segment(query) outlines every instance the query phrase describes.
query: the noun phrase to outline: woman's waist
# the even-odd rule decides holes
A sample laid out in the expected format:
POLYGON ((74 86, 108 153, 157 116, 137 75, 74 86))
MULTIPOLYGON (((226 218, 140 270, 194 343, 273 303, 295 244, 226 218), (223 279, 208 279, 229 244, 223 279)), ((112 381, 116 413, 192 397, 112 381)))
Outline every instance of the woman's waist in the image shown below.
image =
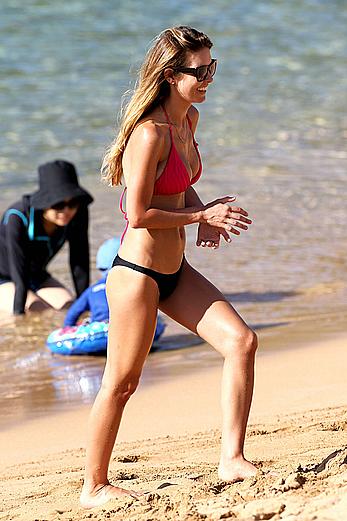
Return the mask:
POLYGON ((164 273, 171 273, 176 271, 179 267, 182 260, 185 247, 185 232, 183 227, 179 228, 161 230, 155 229, 128 229, 118 253, 125 260, 164 273))

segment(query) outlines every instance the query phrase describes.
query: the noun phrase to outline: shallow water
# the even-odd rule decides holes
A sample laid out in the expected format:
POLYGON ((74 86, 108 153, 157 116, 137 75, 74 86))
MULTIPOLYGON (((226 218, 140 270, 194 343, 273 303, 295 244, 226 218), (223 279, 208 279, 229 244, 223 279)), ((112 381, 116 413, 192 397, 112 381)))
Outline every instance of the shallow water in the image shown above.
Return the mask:
MULTIPOLYGON (((345 315, 347 298, 346 271, 346 145, 347 131, 345 66, 347 54, 346 38, 347 6, 344 1, 260 2, 218 0, 214 3, 177 1, 173 3, 150 2, 144 11, 139 1, 113 3, 107 0, 58 2, 4 0, 0 8, 0 28, 2 35, 0 50, 0 143, 0 211, 21 194, 35 190, 37 164, 62 156, 76 163, 83 183, 95 196, 91 224, 92 259, 104 239, 121 232, 123 221, 117 209, 119 192, 99 185, 98 170, 103 149, 111 138, 123 92, 131 86, 145 47, 154 35, 167 26, 183 23, 202 28, 214 41, 213 55, 219 59, 217 74, 203 106, 197 137, 204 160, 204 174, 197 187, 202 199, 208 201, 223 194, 237 194, 239 203, 248 210, 254 222, 249 232, 215 252, 194 247, 195 228, 188 229, 187 258, 223 291, 252 326, 258 328, 315 317, 345 315)), ((104 358, 60 359, 49 354, 44 347, 46 335, 62 323, 62 314, 48 314, 40 316, 28 316, 14 324, 3 323, 0 332, 0 401, 5 421, 91 401, 99 384, 104 358)), ((205 362, 204 348, 181 349, 195 340, 170 322, 164 338, 166 346, 181 348, 162 353, 154 353, 149 366, 148 383, 153 365, 159 364, 162 370, 154 373, 156 378, 170 374, 170 366, 186 371, 205 362)), ((64 252, 53 261, 51 271, 67 284, 71 284, 64 252)))

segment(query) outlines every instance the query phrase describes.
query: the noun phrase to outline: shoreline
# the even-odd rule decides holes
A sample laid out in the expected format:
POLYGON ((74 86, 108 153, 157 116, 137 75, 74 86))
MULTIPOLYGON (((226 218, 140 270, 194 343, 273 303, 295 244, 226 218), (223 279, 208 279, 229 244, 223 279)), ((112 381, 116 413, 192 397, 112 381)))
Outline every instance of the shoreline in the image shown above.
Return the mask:
MULTIPOLYGON (((135 397, 149 387, 160 387, 166 379, 171 378, 176 384, 183 378, 201 378, 210 369, 221 368, 222 360, 219 354, 210 346, 180 326, 174 324, 174 338, 182 337, 178 341, 168 337, 164 350, 152 353, 146 362, 138 391, 135 393, 135 397), (192 357, 200 357, 197 361, 198 367, 192 361, 192 357), (182 331, 183 335, 177 334, 177 326, 182 331), (171 348, 172 343, 178 345, 171 348), (191 361, 186 360, 187 354, 191 361)), ((299 349, 306 349, 323 342, 332 342, 344 337, 345 333, 344 324, 347 320, 343 312, 338 319, 330 314, 312 319, 304 319, 285 324, 276 324, 269 327, 259 326, 255 328, 258 334, 260 347, 257 354, 256 360, 268 355, 299 349), (316 325, 319 318, 319 326, 316 325)), ((93 397, 90 401, 71 405, 65 400, 58 403, 53 410, 35 411, 32 415, 25 413, 0 426, 0 441, 2 435, 19 427, 23 427, 50 419, 54 420, 60 418, 68 417, 80 411, 89 411, 93 403, 93 397)))

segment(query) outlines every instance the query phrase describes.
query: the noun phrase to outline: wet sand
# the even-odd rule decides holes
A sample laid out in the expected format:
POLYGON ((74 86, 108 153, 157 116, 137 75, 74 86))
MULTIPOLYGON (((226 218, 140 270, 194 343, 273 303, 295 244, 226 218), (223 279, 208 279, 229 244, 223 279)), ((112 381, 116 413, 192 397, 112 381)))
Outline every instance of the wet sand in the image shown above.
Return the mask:
MULTIPOLYGON (((344 520, 347 509, 347 408, 345 404, 347 381, 345 374, 347 359, 347 335, 322 332, 321 340, 308 342, 308 323, 283 328, 275 334, 261 334, 262 352, 257 361, 257 378, 246 444, 246 455, 261 469, 258 477, 231 485, 219 481, 216 473, 220 444, 220 420, 219 397, 221 364, 149 386, 143 385, 129 403, 110 467, 111 479, 121 486, 147 492, 139 501, 129 499, 114 501, 95 511, 85 511, 79 507, 78 497, 83 475, 85 436, 85 428, 89 407, 32 421, 0 433, 4 510, 0 520, 62 520, 105 519, 162 520, 239 519, 344 520), (298 346, 290 349, 284 347, 289 344, 298 346)), ((312 321, 317 336, 319 326, 312 321)))

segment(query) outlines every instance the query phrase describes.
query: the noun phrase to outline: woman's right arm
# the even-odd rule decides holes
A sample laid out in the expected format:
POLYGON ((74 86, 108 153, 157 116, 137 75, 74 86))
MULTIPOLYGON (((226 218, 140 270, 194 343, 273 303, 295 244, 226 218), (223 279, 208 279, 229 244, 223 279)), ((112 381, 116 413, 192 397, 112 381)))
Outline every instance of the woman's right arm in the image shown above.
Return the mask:
POLYGON ((69 243, 70 256, 69 254, 71 272, 77 297, 79 297, 83 291, 87 289, 89 285, 90 262, 89 261, 89 240, 88 236, 89 218, 89 212, 88 207, 81 207, 68 226, 67 238, 69 243))
MULTIPOLYGON (((132 228, 152 228, 159 229, 180 227, 185 225, 204 222, 227 230, 231 229, 232 220, 230 207, 227 203, 231 202, 235 199, 229 196, 218 199, 207 205, 199 205, 190 207, 167 209, 163 210, 151 207, 152 200, 158 165, 163 155, 164 147, 164 131, 152 122, 146 122, 135 129, 127 146, 125 165, 125 175, 127 186, 127 217, 132 228)), ((239 213, 247 214, 241 208, 239 213)))
POLYGON ((13 313, 17 315, 25 313, 25 306, 29 281, 29 270, 28 266, 30 261, 27 254, 28 248, 28 242, 27 229, 21 218, 16 215, 10 215, 6 227, 6 241, 8 260, 10 272, 10 276, 15 285, 15 292, 13 308, 13 313))

